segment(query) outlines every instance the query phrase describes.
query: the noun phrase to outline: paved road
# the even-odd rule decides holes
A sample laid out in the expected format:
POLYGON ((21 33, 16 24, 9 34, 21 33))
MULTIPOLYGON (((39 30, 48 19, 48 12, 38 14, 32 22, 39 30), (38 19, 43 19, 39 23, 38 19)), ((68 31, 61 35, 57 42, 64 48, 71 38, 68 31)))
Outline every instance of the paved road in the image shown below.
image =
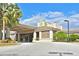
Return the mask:
POLYGON ((49 42, 51 43, 44 42, 46 43, 43 42, 39 43, 41 42, 37 43, 21 43, 21 45, 12 46, 8 47, 0 47, 0 56, 8 55, 11 56, 11 55, 16 56, 60 56, 58 55, 63 56, 71 56, 69 55, 74 56, 72 55, 76 56, 79 56, 79 43, 77 44, 71 43, 73 44, 69 43, 64 43, 58 42, 60 43, 54 42, 49 42))

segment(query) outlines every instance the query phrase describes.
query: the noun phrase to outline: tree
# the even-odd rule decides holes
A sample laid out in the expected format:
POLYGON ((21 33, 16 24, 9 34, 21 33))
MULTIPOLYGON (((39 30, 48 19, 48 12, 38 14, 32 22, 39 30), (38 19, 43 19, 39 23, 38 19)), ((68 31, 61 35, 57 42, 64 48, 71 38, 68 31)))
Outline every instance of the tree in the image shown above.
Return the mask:
POLYGON ((17 5, 18 4, 11 4, 7 7, 6 14, 7 19, 6 22, 7 33, 6 31, 7 35, 7 39, 8 38, 10 37, 9 33, 10 35, 10 29, 19 24, 19 19, 22 15, 21 11, 17 5))
POLYGON ((7 8, 7 12, 6 10, 7 14, 6 17, 8 17, 8 20, 5 22, 7 22, 6 25, 11 28, 18 24, 19 24, 19 19, 22 15, 22 13, 18 6, 16 5, 18 4, 10 4, 7 8))
POLYGON ((74 41, 79 38, 79 35, 75 34, 71 34, 69 37, 69 41, 74 41))
POLYGON ((59 41, 65 41, 66 38, 67 40, 67 34, 61 31, 54 33, 54 40, 59 41))
MULTIPOLYGON (((5 39, 5 23, 3 17, 5 13, 5 11, 8 5, 8 3, 0 3, 0 24, 1 28, 2 28, 2 24, 3 25, 3 33, 2 31, 3 35, 3 39, 5 39)), ((1 31, 2 29, 0 29, 1 31)))
MULTIPOLYGON (((22 15, 21 11, 17 5, 18 4, 13 4, 11 3, 7 5, 8 6, 3 8, 2 6, 2 11, 4 12, 1 12, 2 14, 3 27, 3 39, 5 39, 5 29, 8 34, 9 32, 9 30, 14 26, 18 24, 19 24, 19 19, 22 15), (7 32, 7 30, 8 30, 8 31, 7 32)), ((3 6, 5 5, 4 3, 3 6)), ((2 5, 2 4, 1 3, 1 5, 2 5)))

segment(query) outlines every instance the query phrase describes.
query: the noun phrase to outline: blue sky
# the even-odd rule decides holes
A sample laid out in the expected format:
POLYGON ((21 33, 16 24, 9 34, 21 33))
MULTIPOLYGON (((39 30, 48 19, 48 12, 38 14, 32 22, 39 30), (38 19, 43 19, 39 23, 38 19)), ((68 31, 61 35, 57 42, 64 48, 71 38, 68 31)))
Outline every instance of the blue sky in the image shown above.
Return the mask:
POLYGON ((78 28, 79 26, 78 21, 79 23, 78 19, 79 21, 79 4, 77 3, 18 3, 18 5, 21 10, 23 14, 23 16, 21 18, 21 23, 33 25, 37 25, 34 23, 36 23, 41 19, 43 19, 49 22, 56 22, 62 25, 63 25, 64 28, 68 27, 67 26, 63 21, 65 20, 63 19, 68 19, 70 22, 70 28, 78 28), (73 26, 71 25, 74 24, 73 26))

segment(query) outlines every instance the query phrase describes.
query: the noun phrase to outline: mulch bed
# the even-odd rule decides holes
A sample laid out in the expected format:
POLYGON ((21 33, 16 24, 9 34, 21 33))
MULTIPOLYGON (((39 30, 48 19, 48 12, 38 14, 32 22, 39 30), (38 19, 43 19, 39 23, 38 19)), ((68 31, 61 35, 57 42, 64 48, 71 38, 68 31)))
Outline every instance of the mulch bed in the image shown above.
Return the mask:
POLYGON ((0 47, 3 46, 10 46, 17 45, 17 43, 0 43, 0 47))

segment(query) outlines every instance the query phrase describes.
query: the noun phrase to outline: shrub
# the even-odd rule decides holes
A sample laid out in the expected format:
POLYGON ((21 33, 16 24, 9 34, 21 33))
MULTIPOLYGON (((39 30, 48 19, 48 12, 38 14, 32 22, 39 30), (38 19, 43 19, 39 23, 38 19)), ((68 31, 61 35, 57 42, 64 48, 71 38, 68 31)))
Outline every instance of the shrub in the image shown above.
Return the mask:
POLYGON ((76 34, 71 34, 69 37, 69 41, 77 41, 75 40, 79 38, 79 36, 76 34))
POLYGON ((67 41, 64 39, 67 39, 67 34, 61 31, 59 32, 54 33, 54 40, 57 41, 67 41))
POLYGON ((16 43, 16 40, 8 39, 7 38, 8 43, 16 43))

